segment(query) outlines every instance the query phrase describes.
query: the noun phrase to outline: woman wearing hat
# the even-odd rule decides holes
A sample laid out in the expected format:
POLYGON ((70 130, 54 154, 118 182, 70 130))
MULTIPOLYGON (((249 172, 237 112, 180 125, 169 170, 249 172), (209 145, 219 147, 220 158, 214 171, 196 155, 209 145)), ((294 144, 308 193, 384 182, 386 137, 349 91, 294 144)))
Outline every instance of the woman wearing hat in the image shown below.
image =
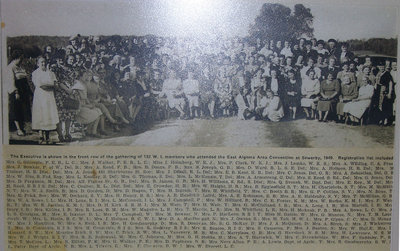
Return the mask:
POLYGON ((317 45, 317 50, 316 50, 318 54, 323 56, 325 57, 329 54, 328 50, 324 48, 325 44, 326 43, 322 40, 318 40, 317 45))
POLYGON ((337 47, 336 49, 337 41, 334 39, 332 38, 328 40, 328 50, 329 56, 336 56, 337 52, 337 47))
POLYGON ((78 52, 79 48, 78 41, 78 36, 76 35, 72 36, 71 36, 69 40, 69 44, 66 48, 69 50, 71 50, 73 54, 77 52, 78 52))

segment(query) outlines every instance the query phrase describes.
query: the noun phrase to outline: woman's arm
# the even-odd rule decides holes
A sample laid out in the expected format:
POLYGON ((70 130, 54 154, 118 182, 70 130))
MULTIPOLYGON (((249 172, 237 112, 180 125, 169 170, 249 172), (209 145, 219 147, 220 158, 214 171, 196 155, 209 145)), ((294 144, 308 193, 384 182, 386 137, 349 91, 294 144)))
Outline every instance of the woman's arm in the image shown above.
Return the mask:
POLYGON ((320 90, 320 96, 321 94, 322 98, 327 99, 328 98, 325 94, 325 90, 322 84, 321 83, 320 90))
POLYGON ((269 108, 275 111, 278 110, 280 101, 280 98, 276 96, 274 96, 271 100, 271 102, 269 104, 269 108))
POLYGON ((63 83, 59 82, 59 87, 70 95, 71 93, 72 95, 72 90, 69 88, 63 83))
POLYGON ((391 99, 392 95, 393 87, 393 82, 391 79, 389 83, 388 94, 387 95, 388 99, 391 99))
POLYGON ((320 93, 320 81, 318 80, 317 79, 314 87, 314 90, 312 94, 315 95, 321 94, 320 93))
POLYGON ((375 90, 373 86, 371 85, 370 89, 369 87, 367 92, 363 92, 363 93, 360 97, 360 94, 357 99, 354 101, 369 100, 372 98, 372 97, 374 93, 374 89, 375 90))
POLYGON ((350 95, 349 100, 352 100, 357 98, 359 94, 358 91, 357 86, 358 85, 354 84, 354 87, 352 95, 350 95))
POLYGON ((335 92, 327 98, 331 99, 335 98, 334 97, 340 93, 340 85, 338 81, 336 80, 334 80, 335 86, 335 92))
POLYGON ((214 83, 214 88, 213 88, 215 93, 221 95, 221 91, 220 93, 218 86, 218 81, 220 80, 216 80, 214 83))

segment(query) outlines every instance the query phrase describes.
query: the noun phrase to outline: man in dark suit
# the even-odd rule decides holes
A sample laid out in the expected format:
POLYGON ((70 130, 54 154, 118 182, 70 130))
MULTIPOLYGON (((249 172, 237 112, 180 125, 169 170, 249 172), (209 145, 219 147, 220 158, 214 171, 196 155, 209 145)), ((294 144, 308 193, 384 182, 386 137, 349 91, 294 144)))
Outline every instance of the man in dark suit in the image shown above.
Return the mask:
POLYGON ((322 78, 325 79, 327 78, 328 74, 332 73, 333 79, 336 79, 339 71, 338 65, 337 67, 336 62, 336 58, 334 57, 330 57, 328 62, 328 66, 323 69, 322 74, 322 78))
POLYGON ((328 50, 329 56, 336 56, 337 52, 337 42, 336 40, 331 38, 331 39, 328 40, 328 50))
POLYGON ((339 63, 342 64, 345 62, 348 62, 353 60, 354 58, 354 54, 350 51, 348 49, 349 46, 348 43, 344 42, 341 45, 341 50, 338 51, 336 55, 336 59, 337 58, 339 63))
POLYGON ((315 62, 318 54, 317 51, 315 51, 312 47, 311 41, 306 41, 305 46, 305 50, 304 48, 303 54, 304 58, 312 58, 315 62))

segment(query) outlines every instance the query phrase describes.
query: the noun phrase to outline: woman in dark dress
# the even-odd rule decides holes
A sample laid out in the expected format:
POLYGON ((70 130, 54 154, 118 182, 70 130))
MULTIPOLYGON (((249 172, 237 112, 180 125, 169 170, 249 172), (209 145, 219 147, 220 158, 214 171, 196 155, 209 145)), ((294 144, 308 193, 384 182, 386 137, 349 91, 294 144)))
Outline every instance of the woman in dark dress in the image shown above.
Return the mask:
POLYGON ((329 72, 327 76, 327 79, 323 81, 322 82, 320 87, 321 89, 320 93, 321 97, 319 101, 318 102, 317 108, 319 116, 319 121, 321 122, 322 121, 327 122, 327 118, 330 111, 333 111, 333 107, 335 107, 337 99, 338 94, 339 96, 340 89, 340 85, 338 80, 337 79, 333 80, 333 73, 329 72))
POLYGON ((17 135, 21 136, 25 135, 25 129, 29 123, 31 123, 32 116, 31 111, 31 102, 33 98, 33 93, 28 83, 27 72, 21 65, 23 58, 22 51, 16 50, 18 51, 14 51, 12 56, 13 60, 8 67, 10 68, 13 76, 15 89, 14 93, 10 98, 12 114, 14 116, 10 116, 10 120, 14 121, 15 125, 17 129, 17 135))
POLYGON ((296 79, 294 70, 290 70, 288 73, 288 79, 284 86, 285 104, 289 113, 289 117, 294 120, 296 117, 297 108, 300 104, 301 86, 300 80, 296 79))
POLYGON ((212 75, 208 66, 207 66, 203 68, 202 74, 200 80, 200 100, 203 112, 213 118, 214 118, 215 113, 214 112, 215 104, 217 99, 216 95, 214 91, 214 81, 215 77, 213 76, 212 75))
POLYGON ((386 125, 390 124, 393 114, 393 96, 394 84, 393 78, 390 73, 391 70, 390 65, 386 65, 382 73, 377 78, 376 92, 379 96, 378 105, 378 117, 380 125, 386 125))

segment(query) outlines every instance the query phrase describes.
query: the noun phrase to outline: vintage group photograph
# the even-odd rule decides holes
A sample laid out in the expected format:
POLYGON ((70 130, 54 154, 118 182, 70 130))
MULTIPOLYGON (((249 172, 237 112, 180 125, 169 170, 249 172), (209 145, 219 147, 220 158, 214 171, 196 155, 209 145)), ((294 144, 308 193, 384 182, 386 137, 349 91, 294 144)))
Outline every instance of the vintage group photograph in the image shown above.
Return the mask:
MULTIPOLYGON (((4 143, 34 145, 73 145, 244 147, 389 147, 393 147, 396 118, 397 50, 398 42, 396 24, 398 20, 396 9, 357 5, 297 4, 285 4, 262 1, 240 1, 234 5, 232 1, 153 1, 143 4, 134 0, 125 6, 89 1, 88 6, 63 3, 63 7, 49 14, 36 3, 25 1, 29 15, 21 16, 12 25, 13 19, 5 20, 6 50, 3 54, 8 65, 3 65, 2 87, 4 112, 3 118, 7 118, 4 143), (28 16, 36 15, 35 23, 31 23, 28 16)), ((14 8, 10 3, 10 17, 14 8)))

